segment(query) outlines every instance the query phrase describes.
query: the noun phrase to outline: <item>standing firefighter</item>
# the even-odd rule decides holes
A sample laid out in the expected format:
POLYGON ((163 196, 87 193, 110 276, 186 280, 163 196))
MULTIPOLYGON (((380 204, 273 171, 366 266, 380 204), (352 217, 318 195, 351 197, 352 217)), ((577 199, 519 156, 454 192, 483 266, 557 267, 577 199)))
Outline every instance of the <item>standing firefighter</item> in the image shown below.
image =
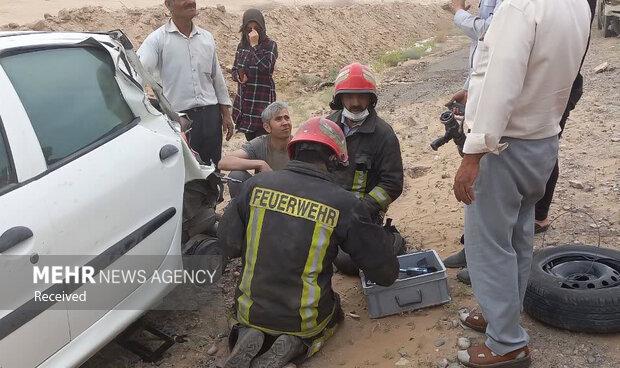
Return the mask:
POLYGON ((246 182, 240 194, 234 199, 226 210, 219 229, 219 236, 229 257, 242 257, 243 271, 236 293, 237 324, 230 333, 230 341, 234 348, 225 364, 225 368, 279 368, 294 360, 301 360, 316 353, 334 332, 336 326, 343 318, 338 295, 331 288, 332 264, 340 245, 371 280, 380 285, 391 286, 398 274, 398 262, 393 250, 394 235, 373 223, 365 206, 353 195, 332 182, 331 173, 348 163, 344 135, 335 123, 324 118, 313 118, 302 125, 287 147, 292 160, 284 170, 256 174, 246 182), (257 357, 262 348, 266 352, 257 357))
MULTIPOLYGON (((346 169, 336 173, 336 180, 343 188, 351 192, 364 203, 371 215, 374 223, 381 224, 389 205, 401 195, 403 188, 403 167, 399 141, 391 126, 378 116, 375 108, 378 98, 375 77, 368 67, 356 62, 343 68, 336 79, 334 96, 330 106, 335 111, 327 118, 337 123, 345 134, 350 164, 346 169)), ((354 276, 359 272, 346 254, 340 253, 335 264, 339 271, 354 276)), ((398 247, 401 252, 405 246, 402 241, 398 247)))

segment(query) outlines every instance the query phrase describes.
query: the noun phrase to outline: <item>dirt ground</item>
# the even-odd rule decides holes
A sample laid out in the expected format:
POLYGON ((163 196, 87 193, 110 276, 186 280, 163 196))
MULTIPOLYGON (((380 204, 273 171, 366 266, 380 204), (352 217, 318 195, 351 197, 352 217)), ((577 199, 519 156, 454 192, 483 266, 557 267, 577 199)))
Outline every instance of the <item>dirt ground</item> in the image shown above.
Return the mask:
MULTIPOLYGON (((458 250, 462 224, 462 207, 455 201, 450 187, 460 159, 453 145, 449 143, 437 152, 430 150, 429 143, 443 133, 438 118, 447 99, 463 84, 467 55, 467 40, 452 27, 450 17, 434 0, 424 0, 425 5, 374 1, 373 5, 344 2, 298 6, 270 4, 266 16, 270 33, 278 42, 281 54, 276 75, 279 97, 291 103, 296 124, 309 116, 326 113, 331 90, 317 88, 320 82, 328 81, 336 68, 354 58, 372 64, 383 52, 411 44, 415 40, 435 36, 435 49, 423 58, 382 70, 380 76, 379 114, 393 126, 400 140, 406 173, 404 193, 391 207, 388 213, 408 242, 409 250, 436 249, 442 258, 458 250)), ((550 216, 556 219, 545 237, 536 237, 536 247, 570 243, 577 241, 620 249, 620 167, 618 163, 620 155, 620 38, 602 39, 598 30, 594 29, 592 43, 584 65, 585 94, 570 118, 560 147, 560 177, 550 216), (610 63, 607 71, 595 73, 594 68, 604 62, 610 63)), ((409 367, 433 367, 443 358, 455 362, 458 336, 481 342, 482 336, 455 323, 458 308, 476 306, 471 289, 455 280, 456 270, 449 270, 450 303, 416 312, 374 320, 369 319, 358 278, 335 275, 333 285, 341 295, 345 312, 359 315, 360 319, 348 317, 324 349, 302 366, 309 368, 336 367, 393 367, 402 357, 409 361, 409 367)), ((178 334, 188 334, 188 342, 174 345, 157 367, 215 367, 227 354, 226 343, 233 289, 238 277, 239 265, 234 263, 199 311, 149 312, 145 318, 163 329, 178 334), (206 353, 213 345, 218 348, 214 356, 206 353)), ((529 332, 535 368, 620 367, 620 335, 592 335, 567 332, 545 326, 523 314, 524 323, 529 332)), ((49 30, 98 30, 122 27, 138 43, 166 19, 162 7, 121 10, 110 0, 105 9, 89 7, 65 12, 42 21, 10 27, 49 30)), ((239 12, 227 5, 226 13, 210 7, 202 10, 197 22, 214 33, 223 65, 230 65, 238 37, 239 12)), ((152 367, 112 342, 82 367, 152 367)), ((244 140, 239 134, 224 146, 225 151, 239 147, 244 140)), ((0 4, 0 24, 9 22, 4 14, 6 6, 0 4)), ((136 6, 155 1, 132 1, 136 6)), ((80 4, 94 4, 99 1, 80 1, 80 4)))
MULTIPOLYGON (((134 8, 145 8, 163 4, 165 0, 16 0, 10 1, 0 2, 0 24, 12 22, 21 24, 39 20, 46 14, 54 15, 62 9, 70 9, 88 6, 100 6, 107 10, 122 10, 134 8)), ((222 5, 232 12, 239 12, 251 7, 268 8, 281 5, 292 6, 300 6, 310 4, 340 4, 353 3, 380 4, 398 1, 396 0, 274 0, 196 0, 197 6, 202 7, 222 5)), ((437 2, 437 0, 404 0, 421 4, 437 2)))

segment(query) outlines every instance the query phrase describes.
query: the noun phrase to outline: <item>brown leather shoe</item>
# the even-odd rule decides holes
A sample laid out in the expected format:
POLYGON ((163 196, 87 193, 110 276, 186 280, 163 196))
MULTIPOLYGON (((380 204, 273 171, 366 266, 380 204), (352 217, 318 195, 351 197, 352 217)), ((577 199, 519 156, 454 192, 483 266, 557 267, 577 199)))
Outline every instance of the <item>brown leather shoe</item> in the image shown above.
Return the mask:
POLYGON ((466 350, 458 351, 458 358, 459 362, 467 367, 476 368, 526 368, 530 366, 531 360, 528 347, 526 346, 503 355, 498 355, 492 352, 485 344, 477 346, 473 346, 466 350))
POLYGON ((485 333, 487 327, 487 323, 482 313, 475 310, 469 311, 463 309, 459 311, 459 317, 463 325, 468 327, 478 332, 485 333))

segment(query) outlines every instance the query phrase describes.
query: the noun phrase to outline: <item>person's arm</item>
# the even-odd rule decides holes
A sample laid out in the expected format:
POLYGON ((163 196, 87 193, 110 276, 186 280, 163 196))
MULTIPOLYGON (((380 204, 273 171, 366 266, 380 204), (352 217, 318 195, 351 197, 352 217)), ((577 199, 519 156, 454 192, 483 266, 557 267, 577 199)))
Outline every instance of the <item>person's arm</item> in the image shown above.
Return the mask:
POLYGON ((398 276, 399 270, 399 264, 395 253, 393 244, 395 240, 394 235, 390 233, 382 227, 373 223, 366 208, 360 203, 353 210, 350 216, 351 218, 347 225, 348 229, 346 238, 341 245, 342 250, 349 254, 354 263, 363 271, 366 278, 379 285, 384 286, 388 286, 394 283, 398 276))
POLYGON ((247 80, 247 76, 244 68, 245 66, 245 60, 247 53, 247 51, 239 47, 236 52, 235 58, 231 72, 232 79, 238 83, 245 83, 247 80))
POLYGON ((218 103, 222 119, 222 129, 225 134, 225 138, 228 142, 232 137, 234 133, 234 126, 232 118, 232 113, 231 111, 232 105, 224 76, 220 66, 217 54, 217 48, 214 40, 210 40, 214 45, 213 57, 211 67, 212 67, 211 74, 213 82, 213 86, 218 103))
POLYGON ((481 18, 470 13, 463 7, 459 8, 455 13, 454 18, 454 24, 471 39, 475 41, 483 38, 491 23, 493 16, 498 9, 502 2, 502 0, 497 0, 493 12, 485 19, 481 18))
POLYGON ((246 151, 242 149, 239 149, 224 157, 219 161, 218 165, 218 169, 228 171, 232 171, 255 170, 260 172, 267 171, 271 171, 271 169, 267 163, 264 160, 252 159, 246 151))
POLYGON ((240 193, 237 197, 232 199, 226 208, 219 224, 217 234, 220 245, 226 256, 229 259, 241 257, 245 248, 245 234, 246 228, 245 224, 246 214, 246 207, 249 202, 249 193, 251 193, 249 189, 252 185, 247 181, 242 188, 240 193))
POLYGON ((217 52, 213 52, 212 69, 211 74, 213 77, 213 85, 218 102, 219 105, 232 106, 232 104, 226 84, 224 76, 218 61, 217 52))
POLYGON ((254 66, 256 67, 259 73, 268 74, 272 73, 278 56, 278 52, 277 45, 275 41, 271 41, 268 48, 250 47, 245 60, 245 66, 246 68, 254 66))
POLYGON ((520 9, 508 2, 494 17, 494 22, 485 40, 490 50, 490 56, 476 109, 472 131, 467 136, 463 151, 467 154, 476 154, 488 152, 500 153, 501 148, 499 142, 503 135, 515 105, 517 99, 521 93, 525 79, 530 55, 535 39, 536 25, 532 7, 520 9))
POLYGON ((137 51, 141 64, 143 65, 147 72, 153 74, 154 72, 159 70, 160 65, 159 54, 160 56, 159 35, 158 31, 155 31, 148 36, 142 43, 137 51))
POLYGON ((386 139, 382 146, 381 158, 377 163, 377 169, 379 177, 379 181, 377 185, 369 191, 367 196, 364 197, 364 201, 371 212, 386 211, 389 205, 402 194, 404 180, 402 158, 398 139, 392 131, 386 139))

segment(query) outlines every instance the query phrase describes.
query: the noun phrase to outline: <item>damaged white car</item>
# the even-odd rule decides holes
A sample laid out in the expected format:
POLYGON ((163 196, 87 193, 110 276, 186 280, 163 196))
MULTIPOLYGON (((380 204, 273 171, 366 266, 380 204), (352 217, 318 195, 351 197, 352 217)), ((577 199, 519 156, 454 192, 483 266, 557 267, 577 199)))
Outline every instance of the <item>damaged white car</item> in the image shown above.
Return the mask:
MULTIPOLYGON (((32 282, 33 266, 41 265, 48 256, 72 256, 70 266, 85 267, 99 273, 132 257, 133 266, 151 272, 181 269, 182 241, 213 228, 215 221, 215 204, 219 197, 212 166, 199 165, 181 136, 173 112, 161 113, 151 105, 140 83, 146 76, 138 76, 135 55, 123 34, 0 32, 0 367, 69 367, 81 364, 157 303, 175 286, 171 283, 123 283, 103 285, 78 281, 55 284, 32 282), (75 299, 87 293, 90 301, 75 299), (67 298, 56 298, 61 291, 67 298)), ((54 275, 63 278, 72 274, 54 275)))

